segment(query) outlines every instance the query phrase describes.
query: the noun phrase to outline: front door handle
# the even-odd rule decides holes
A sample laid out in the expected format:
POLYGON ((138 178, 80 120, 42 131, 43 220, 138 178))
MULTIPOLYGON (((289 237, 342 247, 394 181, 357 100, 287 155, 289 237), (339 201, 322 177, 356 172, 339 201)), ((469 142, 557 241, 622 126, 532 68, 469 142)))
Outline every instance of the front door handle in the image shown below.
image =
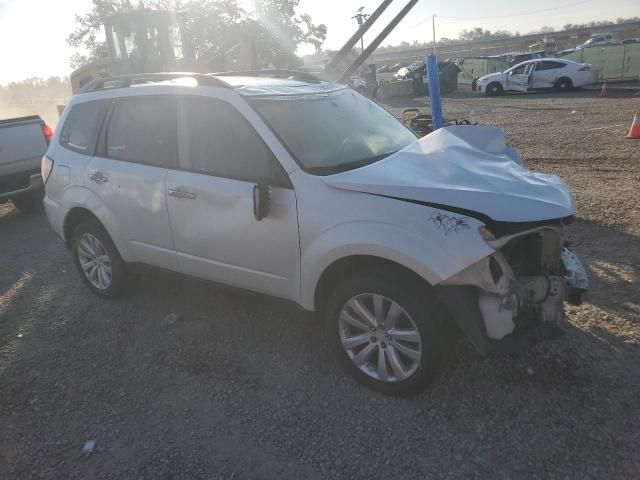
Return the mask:
POLYGON ((196 198, 196 194, 192 192, 187 190, 183 187, 177 187, 174 189, 169 189, 168 193, 171 197, 172 196, 179 198, 190 199, 194 199, 196 198))
POLYGON ((108 182, 108 177, 107 177, 101 172, 96 172, 89 175, 89 179, 96 183, 101 184, 107 182, 108 182))

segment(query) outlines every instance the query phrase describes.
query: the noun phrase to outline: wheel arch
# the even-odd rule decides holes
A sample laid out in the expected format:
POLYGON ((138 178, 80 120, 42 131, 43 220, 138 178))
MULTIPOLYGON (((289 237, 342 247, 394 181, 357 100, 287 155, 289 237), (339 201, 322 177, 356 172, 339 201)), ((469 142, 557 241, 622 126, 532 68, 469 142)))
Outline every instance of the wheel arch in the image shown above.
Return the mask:
POLYGON ((92 221, 96 223, 106 230, 104 225, 96 215, 86 208, 82 207, 74 207, 66 214, 63 224, 63 234, 65 243, 67 248, 71 249, 73 232, 78 225, 86 221, 92 221))
POLYGON ((426 279, 410 268, 395 261, 372 255, 352 255, 339 258, 335 260, 323 270, 315 286, 313 294, 313 309, 317 314, 322 315, 324 306, 331 290, 331 286, 344 276, 372 268, 381 268, 388 269, 391 275, 398 277, 409 278, 429 288, 431 285, 426 279))

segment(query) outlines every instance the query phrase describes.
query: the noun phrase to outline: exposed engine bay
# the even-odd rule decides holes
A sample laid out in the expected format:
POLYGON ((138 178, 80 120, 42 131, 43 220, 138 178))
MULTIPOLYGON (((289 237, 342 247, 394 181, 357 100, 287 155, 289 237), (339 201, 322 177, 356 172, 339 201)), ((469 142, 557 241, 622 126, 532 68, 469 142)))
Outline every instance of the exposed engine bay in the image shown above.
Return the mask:
POLYGON ((444 282, 443 285, 474 285, 478 287, 478 307, 483 320, 486 334, 490 339, 500 340, 520 329, 535 331, 540 338, 554 338, 561 335, 560 324, 564 317, 564 301, 579 304, 588 286, 586 273, 580 261, 567 247, 563 231, 563 223, 559 222, 496 238, 486 228, 481 232, 488 244, 496 249, 494 253, 444 282))

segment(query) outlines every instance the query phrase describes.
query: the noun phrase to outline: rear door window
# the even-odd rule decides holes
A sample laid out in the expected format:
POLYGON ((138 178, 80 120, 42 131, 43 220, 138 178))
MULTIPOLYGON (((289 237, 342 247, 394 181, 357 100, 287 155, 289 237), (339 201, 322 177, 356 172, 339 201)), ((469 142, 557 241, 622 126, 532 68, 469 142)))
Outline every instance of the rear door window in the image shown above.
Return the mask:
POLYGON ((176 98, 168 95, 146 96, 122 98, 117 101, 110 119, 106 136, 106 156, 115 159, 167 168, 175 168, 177 161, 177 108, 176 98))
POLYGON ((111 100, 98 100, 77 104, 72 107, 64 123, 60 136, 60 143, 64 147, 77 152, 89 155, 93 155, 97 138, 106 113, 111 103, 111 100))

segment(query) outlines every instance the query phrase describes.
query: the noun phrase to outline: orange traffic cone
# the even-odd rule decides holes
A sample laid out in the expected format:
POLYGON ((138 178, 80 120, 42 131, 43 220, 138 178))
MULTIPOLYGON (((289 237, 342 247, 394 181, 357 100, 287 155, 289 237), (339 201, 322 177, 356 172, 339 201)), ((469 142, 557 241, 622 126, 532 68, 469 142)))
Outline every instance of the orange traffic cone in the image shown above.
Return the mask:
POLYGON ((628 138, 636 139, 640 139, 640 112, 636 112, 631 126, 628 134, 627 137, 628 138))
POLYGON ((606 97, 607 95, 607 88, 606 81, 605 81, 602 83, 600 95, 602 97, 606 97))

